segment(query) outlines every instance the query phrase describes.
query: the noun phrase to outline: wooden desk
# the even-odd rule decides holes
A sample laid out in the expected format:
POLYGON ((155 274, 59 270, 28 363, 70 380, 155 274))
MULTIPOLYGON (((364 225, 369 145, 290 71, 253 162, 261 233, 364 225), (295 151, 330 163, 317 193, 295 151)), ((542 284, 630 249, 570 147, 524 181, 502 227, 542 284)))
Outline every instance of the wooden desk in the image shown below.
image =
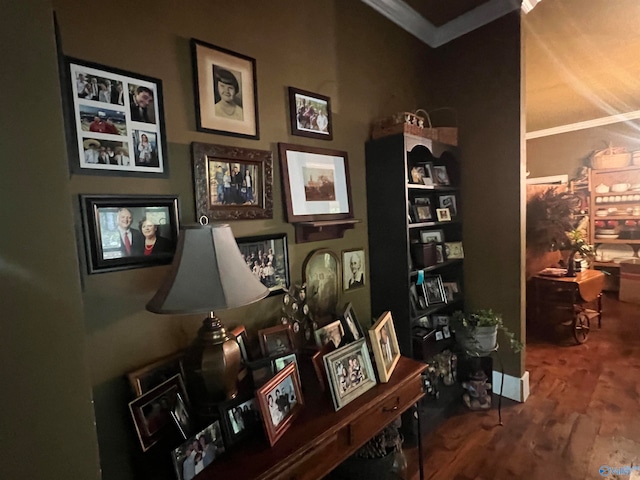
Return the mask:
POLYGON ((534 321, 540 323, 551 320, 557 320, 552 313, 556 311, 563 311, 567 314, 560 317, 559 323, 572 327, 575 339, 579 343, 586 341, 589 331, 591 318, 597 318, 599 328, 601 324, 602 309, 601 298, 601 293, 604 286, 604 275, 601 271, 589 269, 577 273, 575 277, 560 277, 536 275, 532 278, 533 300, 534 321), (586 308, 589 304, 594 305, 593 309, 586 308))
POLYGON ((335 413, 328 392, 320 392, 316 381, 302 379, 305 405, 300 415, 277 443, 271 449, 264 438, 253 438, 234 447, 196 476, 196 480, 219 479, 242 480, 290 479, 301 480, 320 479, 345 460, 381 430, 424 396, 422 379, 421 375, 427 365, 402 356, 388 383, 378 385, 335 413))

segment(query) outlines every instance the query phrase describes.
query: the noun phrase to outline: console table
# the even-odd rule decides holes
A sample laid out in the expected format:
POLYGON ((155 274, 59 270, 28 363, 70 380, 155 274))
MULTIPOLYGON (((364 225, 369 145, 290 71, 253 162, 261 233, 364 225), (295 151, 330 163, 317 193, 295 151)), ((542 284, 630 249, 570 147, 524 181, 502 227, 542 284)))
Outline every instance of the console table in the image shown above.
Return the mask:
MULTIPOLYGON (((249 480, 283 479, 308 480, 319 479, 326 475, 390 423, 424 396, 421 373, 427 368, 425 364, 405 357, 401 357, 388 383, 378 385, 336 412, 333 408, 329 392, 321 392, 316 379, 302 380, 305 405, 300 415, 277 443, 271 448, 263 437, 248 439, 215 461, 196 476, 196 480, 218 479, 249 480)), ((422 480, 421 440, 418 420, 418 440, 420 475, 422 480)))

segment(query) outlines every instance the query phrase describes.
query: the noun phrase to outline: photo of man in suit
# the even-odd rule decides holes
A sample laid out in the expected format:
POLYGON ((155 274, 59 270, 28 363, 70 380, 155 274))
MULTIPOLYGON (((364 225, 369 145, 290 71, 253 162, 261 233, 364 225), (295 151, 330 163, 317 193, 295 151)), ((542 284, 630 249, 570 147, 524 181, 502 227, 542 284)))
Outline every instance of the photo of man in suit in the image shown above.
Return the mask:
POLYGON ((123 207, 118 210, 117 225, 121 241, 121 250, 122 256, 140 256, 144 254, 144 246, 145 240, 143 235, 139 230, 131 228, 133 218, 130 210, 123 207))

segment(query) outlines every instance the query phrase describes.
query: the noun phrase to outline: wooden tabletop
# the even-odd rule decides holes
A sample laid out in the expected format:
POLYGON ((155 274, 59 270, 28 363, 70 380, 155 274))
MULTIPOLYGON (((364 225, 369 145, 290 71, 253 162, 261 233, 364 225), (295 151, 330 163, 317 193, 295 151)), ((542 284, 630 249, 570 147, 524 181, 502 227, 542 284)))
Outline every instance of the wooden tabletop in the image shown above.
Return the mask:
POLYGON ((581 296, 584 301, 587 302, 594 300, 601 293, 604 286, 605 275, 600 270, 588 269, 577 273, 575 277, 561 277, 538 275, 533 276, 537 281, 554 282, 558 282, 564 284, 577 284, 581 296))

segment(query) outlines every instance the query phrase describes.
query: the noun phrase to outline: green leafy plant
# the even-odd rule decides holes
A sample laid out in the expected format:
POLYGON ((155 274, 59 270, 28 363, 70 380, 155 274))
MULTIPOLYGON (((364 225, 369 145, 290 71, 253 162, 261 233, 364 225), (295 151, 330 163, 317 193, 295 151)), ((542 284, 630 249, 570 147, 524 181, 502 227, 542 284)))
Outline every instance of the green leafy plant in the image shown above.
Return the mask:
POLYGON ((575 229, 565 233, 570 243, 571 250, 576 252, 580 254, 583 258, 593 259, 595 256, 595 252, 594 247, 585 240, 583 230, 575 229))
POLYGON ((482 309, 469 312, 455 311, 452 317, 451 324, 454 331, 459 332, 468 339, 474 339, 476 327, 490 327, 494 326, 503 333, 509 342, 510 348, 516 353, 522 351, 523 344, 515 338, 515 335, 504 326, 502 315, 498 313, 494 313, 491 309, 482 309))

